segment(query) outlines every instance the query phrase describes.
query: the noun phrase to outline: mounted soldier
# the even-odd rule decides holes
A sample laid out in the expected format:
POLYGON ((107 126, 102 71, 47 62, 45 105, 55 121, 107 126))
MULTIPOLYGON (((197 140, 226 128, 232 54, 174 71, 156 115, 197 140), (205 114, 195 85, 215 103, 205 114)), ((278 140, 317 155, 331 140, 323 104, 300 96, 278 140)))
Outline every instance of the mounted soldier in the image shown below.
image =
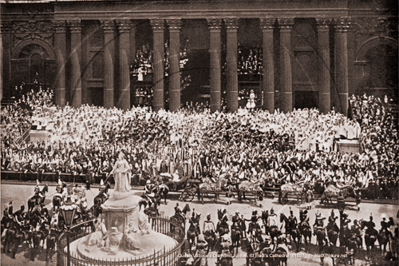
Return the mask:
POLYGON ((203 234, 205 239, 208 243, 211 250, 213 249, 215 244, 216 238, 216 231, 214 223, 211 221, 211 217, 210 213, 208 213, 204 222, 203 227, 203 234))
POLYGON ((261 233, 262 233, 260 225, 258 223, 258 217, 254 211, 253 214, 251 218, 251 222, 249 223, 248 228, 247 234, 253 238, 257 239, 259 242, 259 243, 263 242, 263 237, 262 239, 261 233))
POLYGON ((277 216, 274 212, 274 210, 275 209, 271 208, 270 213, 267 220, 268 232, 269 232, 273 242, 274 243, 275 238, 281 235, 281 233, 278 227, 278 220, 277 216))

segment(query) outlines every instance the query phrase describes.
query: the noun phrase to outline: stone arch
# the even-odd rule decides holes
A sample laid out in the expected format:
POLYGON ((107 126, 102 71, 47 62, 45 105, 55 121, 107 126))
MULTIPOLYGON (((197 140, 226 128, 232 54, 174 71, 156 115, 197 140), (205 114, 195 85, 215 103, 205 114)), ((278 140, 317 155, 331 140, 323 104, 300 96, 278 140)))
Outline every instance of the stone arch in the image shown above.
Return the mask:
POLYGON ((383 36, 384 37, 380 37, 378 36, 369 39, 362 43, 356 54, 356 62, 363 62, 367 61, 366 56, 367 52, 373 47, 380 45, 386 45, 391 47, 395 49, 398 49, 398 41, 392 38, 383 36))
POLYGON ((27 46, 27 45, 34 44, 41 46, 45 49, 49 57, 48 60, 54 60, 56 59, 54 50, 51 45, 50 45, 46 42, 40 39, 25 39, 27 40, 23 40, 18 43, 13 50, 12 55, 12 59, 18 59, 19 55, 23 48, 27 46))

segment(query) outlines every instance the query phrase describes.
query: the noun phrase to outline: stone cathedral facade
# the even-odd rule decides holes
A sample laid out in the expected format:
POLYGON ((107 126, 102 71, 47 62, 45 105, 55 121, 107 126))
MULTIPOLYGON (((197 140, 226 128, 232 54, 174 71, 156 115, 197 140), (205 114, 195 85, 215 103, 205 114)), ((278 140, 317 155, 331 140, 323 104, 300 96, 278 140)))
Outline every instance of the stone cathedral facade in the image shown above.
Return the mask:
POLYGON ((348 109, 348 97, 352 94, 372 93, 381 96, 398 97, 398 15, 395 1, 385 0, 212 0, 109 1, 40 0, 1 0, 1 90, 3 98, 10 97, 15 86, 37 84, 54 89, 56 103, 61 106, 68 104, 77 108, 85 103, 127 109, 138 103, 137 87, 150 87, 151 106, 154 110, 165 109, 175 111, 192 99, 199 99, 197 94, 204 94, 212 111, 220 110, 225 106, 228 111, 236 111, 250 90, 255 91, 257 107, 272 111, 276 109, 287 112, 295 108, 316 107, 325 113, 333 108, 346 114, 348 109), (133 75, 137 57, 149 52, 149 71, 139 78, 133 75), (188 62, 182 75, 181 62, 183 42, 186 47, 188 62), (183 74, 189 75, 192 81, 183 92, 181 87, 183 74))

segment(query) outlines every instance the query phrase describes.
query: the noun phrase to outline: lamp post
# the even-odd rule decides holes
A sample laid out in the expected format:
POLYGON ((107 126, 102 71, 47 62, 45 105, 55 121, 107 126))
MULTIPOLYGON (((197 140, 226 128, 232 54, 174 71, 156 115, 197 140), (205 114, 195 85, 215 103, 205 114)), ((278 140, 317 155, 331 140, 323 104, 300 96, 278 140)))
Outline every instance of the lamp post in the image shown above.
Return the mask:
POLYGON ((70 228, 73 222, 73 221, 75 214, 76 208, 73 204, 70 197, 69 196, 65 204, 61 207, 61 211, 67 228, 67 233, 66 231, 67 237, 67 266, 70 266, 70 228))

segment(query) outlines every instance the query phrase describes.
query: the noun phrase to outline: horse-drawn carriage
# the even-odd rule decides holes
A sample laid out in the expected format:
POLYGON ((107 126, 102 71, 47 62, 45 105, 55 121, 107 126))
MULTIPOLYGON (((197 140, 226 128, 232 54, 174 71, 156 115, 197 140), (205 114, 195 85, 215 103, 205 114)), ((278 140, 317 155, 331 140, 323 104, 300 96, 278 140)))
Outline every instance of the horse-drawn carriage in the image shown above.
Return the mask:
POLYGON ((329 204, 333 204, 333 200, 336 200, 337 207, 340 209, 344 209, 346 205, 345 200, 350 196, 354 196, 354 190, 352 186, 351 185, 339 186, 340 185, 329 184, 325 189, 321 197, 320 202, 320 203, 324 203, 324 205, 329 204))
POLYGON ((279 203, 283 204, 287 204, 290 199, 292 199, 296 200, 297 204, 301 204, 305 202, 308 196, 308 195, 307 191, 311 189, 309 186, 297 184, 289 183, 281 185, 279 195, 279 203))
POLYGON ((198 179, 191 179, 187 180, 187 184, 179 199, 185 201, 192 201, 197 194, 199 200, 204 204, 204 198, 213 198, 214 202, 230 204, 231 202, 231 198, 236 196, 241 203, 244 200, 249 200, 253 202, 256 206, 263 207, 256 202, 259 200, 263 200, 263 190, 261 184, 263 183, 260 181, 253 182, 245 180, 239 183, 234 184, 227 181, 228 179, 220 178, 218 182, 213 182, 208 178, 202 181, 198 179), (225 194, 228 199, 224 201, 220 199, 220 195, 224 195, 225 194))

